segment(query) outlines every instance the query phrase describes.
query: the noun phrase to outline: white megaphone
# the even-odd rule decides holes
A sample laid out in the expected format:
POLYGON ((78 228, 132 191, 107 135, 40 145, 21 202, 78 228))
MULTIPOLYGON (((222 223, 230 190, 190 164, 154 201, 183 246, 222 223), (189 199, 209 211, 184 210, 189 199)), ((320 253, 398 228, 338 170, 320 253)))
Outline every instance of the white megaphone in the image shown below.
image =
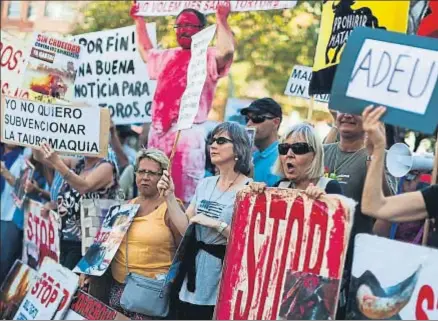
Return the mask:
POLYGON ((387 153, 386 160, 388 172, 395 177, 403 177, 411 171, 415 170, 419 171, 428 172, 432 170, 434 161, 433 157, 428 157, 424 155, 413 154, 407 145, 402 143, 396 143, 391 147, 387 153))

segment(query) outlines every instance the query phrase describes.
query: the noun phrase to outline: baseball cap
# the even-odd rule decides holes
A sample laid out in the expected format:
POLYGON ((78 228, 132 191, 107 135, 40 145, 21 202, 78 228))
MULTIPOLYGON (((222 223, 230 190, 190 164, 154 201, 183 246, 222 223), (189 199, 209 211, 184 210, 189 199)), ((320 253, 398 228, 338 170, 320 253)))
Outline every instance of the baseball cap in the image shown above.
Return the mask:
POLYGON ((253 101, 248 107, 241 109, 240 114, 245 115, 250 112, 257 114, 270 114, 276 117, 282 118, 282 111, 281 107, 276 101, 271 98, 264 98, 253 101))

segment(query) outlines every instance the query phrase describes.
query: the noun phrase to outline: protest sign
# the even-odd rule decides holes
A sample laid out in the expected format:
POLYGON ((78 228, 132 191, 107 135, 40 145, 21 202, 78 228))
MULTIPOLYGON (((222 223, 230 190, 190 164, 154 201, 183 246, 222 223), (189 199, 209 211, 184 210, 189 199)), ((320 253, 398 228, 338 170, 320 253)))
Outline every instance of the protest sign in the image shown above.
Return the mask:
POLYGON ((42 263, 45 257, 49 257, 58 263, 60 258, 60 241, 59 232, 61 227, 59 217, 56 212, 52 211, 49 212, 49 216, 46 218, 41 215, 42 204, 29 199, 28 206, 25 207, 24 215, 23 238, 23 245, 22 260, 32 268, 38 269, 42 263))
POLYGON ((96 236, 108 211, 112 206, 120 204, 120 201, 111 199, 82 199, 81 204, 81 210, 82 248, 82 255, 85 255, 89 248, 93 243, 96 236))
MULTIPOLYGON (((116 125, 150 122, 152 101, 155 90, 156 82, 149 79, 146 65, 141 58, 136 46, 135 25, 127 27, 78 35, 72 38, 74 42, 83 46, 83 54, 81 58, 74 89, 75 101, 83 101, 93 106, 105 107, 109 108, 111 117, 116 125)), ((147 24, 147 31, 152 43, 156 48, 156 23, 147 24)))
POLYGON ((69 311, 64 319, 77 320, 77 318, 70 318, 68 317, 74 315, 84 320, 128 320, 130 319, 113 309, 108 306, 87 293, 79 290, 75 298, 70 307, 69 311))
POLYGON ((334 319, 338 302, 339 290, 353 217, 354 207, 350 200, 338 195, 325 196, 317 200, 310 199, 301 191, 290 189, 269 188, 262 194, 253 193, 248 189, 239 192, 236 200, 230 237, 225 258, 216 310, 216 318, 220 320, 231 320, 236 319, 253 320, 334 319))
POLYGON ((370 319, 391 320, 438 320, 438 280, 437 276, 438 266, 438 250, 370 235, 360 234, 356 236, 349 299, 347 307, 347 319, 364 320, 370 319))
POLYGON ((371 0, 361 1, 356 1, 347 0, 343 1, 324 1, 320 30, 314 61, 312 78, 310 82, 309 95, 320 94, 329 94, 331 90, 333 79, 336 71, 336 67, 341 60, 342 52, 352 30, 359 26, 363 26, 391 31, 406 33, 408 24, 409 1, 375 1, 371 0))
POLYGON ((58 264, 47 256, 43 261, 41 267, 38 271, 39 277, 28 292, 14 317, 15 320, 39 320, 62 319, 68 309, 74 294, 78 286, 79 278, 76 274, 58 264))
POLYGON ((105 273, 117 251, 138 210, 141 205, 135 204, 125 204, 123 205, 116 205, 111 207, 106 215, 101 227, 94 240, 94 242, 88 250, 84 257, 82 258, 72 272, 82 273, 90 275, 101 276, 105 273))
POLYGON ((37 280, 38 276, 37 272, 19 260, 16 260, 14 264, 5 279, 0 289, 0 320, 12 320, 32 284, 37 280))
POLYGON ((2 30, 1 35, 1 42, 0 46, 1 58, 1 94, 11 96, 27 99, 28 97, 28 92, 20 88, 22 83, 22 77, 25 66, 25 42, 13 37, 2 30))
POLYGON ((57 99, 57 103, 63 103, 70 102, 74 96, 74 85, 81 52, 81 47, 77 44, 40 33, 35 32, 30 46, 28 46, 28 54, 26 58, 27 62, 23 77, 22 89, 31 90, 40 94, 52 97, 57 99))
POLYGON ((29 162, 30 161, 26 159, 23 164, 22 168, 20 169, 20 173, 18 178, 16 178, 14 188, 12 194, 12 196, 14 200, 14 202, 19 209, 23 208, 23 205, 26 198, 25 185, 27 180, 33 178, 34 168, 33 164, 29 162))
POLYGON ((216 25, 209 26, 211 27, 206 28, 192 36, 191 49, 191 56, 187 73, 187 86, 181 98, 179 116, 177 124, 178 130, 188 129, 192 127, 195 118, 198 112, 200 99, 207 75, 207 52, 209 43, 212 41, 216 31, 216 25))
MULTIPOLYGON (((310 97, 308 92, 309 88, 309 84, 311 80, 312 76, 312 68, 310 67, 299 65, 295 65, 293 69, 290 77, 287 84, 284 94, 290 96, 303 97, 301 98, 310 99, 310 97)), ((328 103, 330 95, 326 94, 314 94, 314 100, 319 102, 328 103)))
POLYGON ((388 111, 381 120, 387 123, 427 133, 433 133, 437 125, 438 113, 436 106, 438 102, 438 42, 422 37, 365 28, 357 28, 352 34, 346 48, 334 82, 329 108, 353 114, 360 114, 368 104, 378 104, 388 106, 388 111))
MULTIPOLYGON (((137 1, 139 8, 138 16, 176 16, 184 9, 190 8, 198 10, 205 14, 208 14, 216 12, 216 7, 222 1, 215 0, 193 1, 137 1)), ((297 1, 244 1, 240 0, 236 1, 230 1, 232 12, 253 11, 285 9, 289 9, 295 6, 297 1)))
POLYGON ((246 124, 245 117, 240 113, 242 109, 247 107, 251 104, 252 100, 246 99, 232 98, 228 98, 227 103, 225 109, 225 114, 224 121, 231 121, 236 122, 242 125, 246 126, 246 124))
POLYGON ((108 110, 103 109, 56 105, 2 96, 1 107, 1 141, 6 143, 30 147, 37 147, 43 142, 48 142, 55 151, 73 154, 80 154, 85 156, 104 157, 107 155, 108 146, 109 126, 110 121, 108 110))

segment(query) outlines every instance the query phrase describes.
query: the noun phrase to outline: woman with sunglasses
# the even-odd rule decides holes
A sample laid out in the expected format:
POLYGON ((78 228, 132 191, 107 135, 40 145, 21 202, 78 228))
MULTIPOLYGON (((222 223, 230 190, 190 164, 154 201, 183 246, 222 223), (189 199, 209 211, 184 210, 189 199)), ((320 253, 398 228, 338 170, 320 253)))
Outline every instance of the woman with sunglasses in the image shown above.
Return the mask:
MULTIPOLYGON (((279 152, 279 156, 273 168, 273 173, 283 178, 273 187, 290 188, 304 190, 311 197, 316 199, 325 194, 342 194, 341 186, 336 180, 332 180, 324 177, 324 157, 323 146, 313 127, 306 123, 301 123, 292 127, 280 140, 278 148, 279 152)), ((266 187, 265 183, 251 183, 250 185, 253 191, 262 193, 266 187)))
POLYGON ((164 172, 158 186, 166 198, 170 217, 183 236, 190 223, 195 224, 195 240, 186 251, 184 258, 192 258, 191 262, 183 262, 183 265, 191 267, 184 278, 179 294, 180 304, 178 319, 212 319, 219 288, 219 284, 225 250, 230 231, 229 225, 231 222, 235 198, 238 191, 245 187, 251 180, 248 176, 250 169, 251 154, 249 138, 244 128, 236 123, 226 122, 217 126, 212 133, 212 138, 209 142, 211 161, 219 169, 219 175, 205 178, 199 183, 191 203, 185 214, 177 204, 174 193, 175 187, 167 171, 164 172))

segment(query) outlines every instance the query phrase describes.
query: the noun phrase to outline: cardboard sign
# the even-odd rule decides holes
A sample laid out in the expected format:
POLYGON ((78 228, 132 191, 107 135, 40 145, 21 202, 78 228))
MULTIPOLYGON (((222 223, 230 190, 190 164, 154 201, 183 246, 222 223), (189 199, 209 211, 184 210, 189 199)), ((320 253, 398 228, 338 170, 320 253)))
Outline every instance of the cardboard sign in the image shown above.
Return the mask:
POLYGON ((38 269, 42 263, 45 257, 50 257, 57 263, 59 263, 60 255, 60 239, 59 232, 61 227, 60 224, 60 219, 56 212, 52 211, 49 212, 49 217, 45 218, 41 216, 41 212, 42 204, 31 200, 29 200, 24 212, 24 221, 23 232, 24 236, 23 241, 22 261, 33 268, 38 269))
POLYGON ((74 98, 74 84, 79 63, 81 48, 79 45, 57 38, 40 33, 35 32, 32 42, 28 49, 27 61, 27 65, 24 72, 22 89, 31 90, 40 94, 52 97, 57 99, 57 103, 68 103, 74 98))
POLYGON ((341 60, 342 52, 351 32, 357 27, 362 26, 390 31, 394 31, 406 33, 408 24, 409 1, 375 1, 371 0, 357 1, 344 0, 340 1, 324 1, 320 30, 314 61, 313 70, 313 76, 310 82, 309 95, 320 94, 329 94, 331 90, 333 79, 336 71, 336 67, 341 60))
POLYGON ((2 30, 1 35, 1 42, 0 46, 1 58, 1 94, 11 96, 27 99, 28 97, 28 92, 20 88, 22 83, 22 77, 25 66, 25 43, 15 37, 13 37, 2 30))
MULTIPOLYGON (((149 79, 146 66, 138 52, 136 43, 135 26, 127 27, 78 35, 71 40, 83 47, 83 54, 81 58, 74 89, 75 101, 85 102, 92 106, 107 107, 113 120, 116 125, 150 122, 152 101, 155 90, 156 82, 149 79)), ((147 31, 152 43, 156 48, 156 23, 147 24, 147 31)))
POLYGON ((349 200, 339 195, 328 195, 316 201, 308 198, 302 191, 288 189, 268 188, 263 194, 256 194, 247 189, 240 192, 237 196, 233 218, 231 236, 228 243, 216 309, 216 317, 220 320, 234 320, 323 319, 334 318, 338 300, 340 283, 342 275, 354 210, 349 200))
POLYGON ((347 319, 414 320, 438 320, 438 280, 437 276, 438 266, 438 250, 430 248, 364 234, 356 235, 352 273, 350 284, 350 300, 347 307, 347 319))
POLYGON ((71 305, 70 309, 84 320, 128 320, 130 319, 113 309, 108 306, 87 293, 79 290, 76 297, 71 305))
POLYGON ((187 86, 181 98, 179 116, 177 124, 178 130, 187 129, 191 128, 198 112, 201 95, 207 76, 207 51, 209 43, 212 41, 216 31, 216 25, 211 26, 206 28, 192 36, 191 49, 191 56, 187 73, 187 86))
POLYGON ((359 115, 367 105, 374 104, 383 105, 389 107, 387 112, 381 120, 387 123, 427 133, 433 133, 437 125, 438 111, 436 107, 438 103, 438 42, 427 38, 364 28, 359 28, 351 34, 335 79, 329 108, 359 115))
MULTIPOLYGON (((138 15, 143 16, 177 16, 183 9, 192 8, 198 10, 205 14, 208 14, 216 12, 216 7, 220 1, 216 0, 190 1, 158 1, 136 1, 139 5, 139 10, 138 15)), ((232 11, 235 12, 249 11, 272 10, 293 8, 296 4, 297 1, 250 1, 234 0, 230 2, 232 11)))
POLYGON ((68 269, 63 267, 55 262, 50 258, 46 256, 38 272, 39 277, 28 292, 14 317, 15 320, 40 320, 44 319, 49 320, 53 318, 58 319, 62 319, 68 309, 74 294, 78 286, 79 277, 68 269))
POLYGON ((105 273, 117 251, 138 210, 141 205, 135 204, 126 204, 122 205, 116 205, 110 208, 95 239, 93 244, 88 250, 84 257, 82 258, 72 272, 82 273, 90 275, 101 276, 105 273))
POLYGON ((39 147, 42 142, 46 141, 56 151, 72 154, 80 154, 86 156, 103 157, 107 155, 109 130, 109 113, 107 109, 86 108, 56 105, 2 96, 1 107, 1 141, 6 143, 23 146, 32 147, 39 147))
MULTIPOLYGON (((284 94, 290 96, 303 97, 301 98, 310 99, 309 93, 308 92, 309 88, 309 84, 311 80, 312 76, 312 68, 310 67, 299 65, 295 65, 293 69, 290 77, 287 84, 284 94)), ((323 102, 324 103, 328 103, 330 96, 331 95, 325 94, 322 95, 317 93, 314 97, 315 101, 323 102)))
POLYGON ((14 264, 5 279, 0 289, 0 320, 12 320, 28 291, 32 284, 37 280, 38 276, 37 272, 19 260, 16 260, 14 264))
POLYGON ((23 166, 20 171, 19 177, 16 179, 13 191, 11 196, 13 197, 15 205, 20 209, 23 208, 24 203, 26 199, 25 185, 27 180, 33 178, 34 172, 34 165, 32 165, 27 159, 23 162, 23 166))
POLYGON ((85 255, 89 248, 93 243, 96 236, 108 211, 112 206, 120 204, 120 201, 111 199, 81 199, 81 218, 82 242, 81 240, 82 248, 82 255, 85 255))

